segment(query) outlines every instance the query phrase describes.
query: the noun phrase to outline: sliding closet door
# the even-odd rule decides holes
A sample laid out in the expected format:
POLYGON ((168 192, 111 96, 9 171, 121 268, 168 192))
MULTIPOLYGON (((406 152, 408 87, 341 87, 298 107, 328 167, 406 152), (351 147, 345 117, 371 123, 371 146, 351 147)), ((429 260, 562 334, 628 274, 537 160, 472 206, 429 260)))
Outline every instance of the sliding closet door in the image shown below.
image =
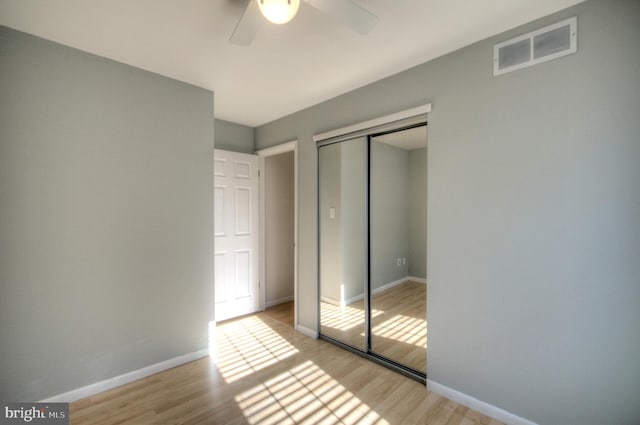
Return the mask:
POLYGON ((320 337, 358 351, 366 357, 422 382, 426 381, 427 352, 426 292, 427 206, 427 134, 426 121, 417 119, 368 129, 358 134, 339 136, 320 142, 318 147, 319 207, 319 265, 320 337))
POLYGON ((372 136, 370 147, 370 193, 369 198, 370 232, 371 344, 371 352, 418 371, 426 373, 426 344, 427 338, 426 315, 426 194, 427 138, 426 125, 372 136))
POLYGON ((318 149, 319 161, 319 226, 320 266, 319 270, 320 290, 320 330, 321 334, 363 351, 367 350, 365 324, 366 320, 365 305, 367 274, 367 216, 366 212, 367 200, 367 137, 359 138, 323 146, 318 149))

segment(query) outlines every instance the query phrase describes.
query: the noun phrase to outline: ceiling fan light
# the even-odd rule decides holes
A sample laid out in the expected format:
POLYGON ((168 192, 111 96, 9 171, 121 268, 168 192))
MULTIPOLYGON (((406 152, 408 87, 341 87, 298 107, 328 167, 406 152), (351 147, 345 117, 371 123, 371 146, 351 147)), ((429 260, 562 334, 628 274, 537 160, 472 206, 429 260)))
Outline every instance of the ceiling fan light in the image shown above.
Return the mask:
POLYGON ((288 22, 295 17, 299 8, 300 0, 257 0, 260 10, 267 20, 276 24, 283 24, 288 22))

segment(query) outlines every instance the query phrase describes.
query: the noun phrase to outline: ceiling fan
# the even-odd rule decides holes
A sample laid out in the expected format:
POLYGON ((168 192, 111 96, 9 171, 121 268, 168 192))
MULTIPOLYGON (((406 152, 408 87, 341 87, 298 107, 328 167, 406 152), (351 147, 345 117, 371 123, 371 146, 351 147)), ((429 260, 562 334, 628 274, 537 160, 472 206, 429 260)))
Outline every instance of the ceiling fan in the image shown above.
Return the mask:
POLYGON ((230 38, 231 43, 242 46, 247 46, 251 44, 256 34, 260 19, 265 18, 274 24, 282 24, 290 21, 296 15, 301 2, 339 20, 344 24, 360 34, 366 34, 371 31, 378 21, 377 16, 350 0, 249 0, 245 9, 230 38))

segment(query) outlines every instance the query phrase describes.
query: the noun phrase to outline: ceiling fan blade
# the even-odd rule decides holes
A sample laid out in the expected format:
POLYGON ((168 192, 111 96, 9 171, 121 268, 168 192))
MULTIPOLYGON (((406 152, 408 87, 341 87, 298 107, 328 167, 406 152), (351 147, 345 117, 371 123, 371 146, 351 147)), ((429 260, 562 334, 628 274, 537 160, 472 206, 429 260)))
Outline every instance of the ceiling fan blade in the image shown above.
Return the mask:
POLYGON ((358 33, 363 34, 369 33, 378 22, 378 17, 364 8, 350 0, 304 0, 309 5, 325 13, 338 19, 358 33))
POLYGON ((255 37, 260 18, 260 12, 256 1, 250 0, 247 5, 230 38, 229 41, 234 44, 241 46, 249 46, 255 37))

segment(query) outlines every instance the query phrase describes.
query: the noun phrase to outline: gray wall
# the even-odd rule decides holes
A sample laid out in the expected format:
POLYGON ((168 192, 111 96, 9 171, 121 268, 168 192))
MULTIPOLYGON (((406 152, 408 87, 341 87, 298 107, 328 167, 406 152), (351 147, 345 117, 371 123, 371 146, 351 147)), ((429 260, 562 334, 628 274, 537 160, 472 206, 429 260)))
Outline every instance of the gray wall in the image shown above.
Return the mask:
POLYGON ((409 267, 408 272, 409 276, 426 279, 427 267, 426 268, 427 250, 427 148, 422 148, 409 151, 409 181, 408 185, 409 195, 408 222, 409 230, 409 267))
POLYGON ((364 250, 364 244, 366 231, 365 204, 366 183, 365 179, 366 173, 366 138, 359 138, 338 144, 342 151, 341 160, 340 184, 341 196, 341 235, 342 275, 341 282, 344 287, 344 300, 349 304, 357 299, 361 299, 364 292, 366 273, 366 254, 364 250))
POLYGON ((370 244, 371 266, 370 278, 372 290, 408 277, 408 263, 397 265, 397 258, 409 259, 409 229, 408 225, 409 205, 408 179, 409 175, 409 151, 380 142, 372 141, 370 155, 371 159, 370 172, 370 244))
POLYGON ((213 93, 99 57, 0 27, 0 400, 36 401, 207 347, 207 324, 212 319, 213 245, 213 93))
MULTIPOLYGON (((341 197, 341 159, 342 155, 341 144, 327 146, 322 148, 319 153, 321 166, 320 174, 319 195, 321 218, 319 229, 322 242, 320 255, 322 264, 322 273, 320 277, 320 287, 321 297, 339 304, 341 300, 340 285, 342 278, 342 233, 341 218, 342 214, 341 197), (330 208, 335 208, 335 217, 330 219, 330 208)), ((314 279, 314 285, 306 288, 306 291, 314 290, 318 279, 314 279)), ((299 220, 304 220, 300 212, 303 204, 299 201, 299 220)), ((308 301, 302 301, 306 309, 310 307, 308 301)), ((306 298, 303 293, 299 291, 298 298, 306 298)), ((300 309, 298 314, 304 314, 300 309)), ((315 304, 310 308, 316 308, 315 304)), ((299 191, 301 197, 303 192, 299 191)))
POLYGON ((266 248, 265 252, 266 260, 266 305, 270 306, 293 297, 294 293, 294 153, 291 151, 265 158, 266 219, 266 248))
POLYGON ((640 424, 639 394, 640 322, 640 141, 640 1, 617 1, 591 1, 452 53, 256 129, 256 146, 262 148, 295 139, 299 140, 300 227, 299 240, 300 323, 316 329, 316 245, 316 150, 312 135, 411 107, 429 101, 434 105, 429 118, 428 196, 428 268, 429 379, 542 424, 640 424), (569 56, 498 77, 492 77, 492 44, 577 14, 579 52, 569 56))
POLYGON ((252 154, 255 152, 254 139, 254 128, 235 123, 219 119, 215 119, 215 143, 216 149, 221 149, 236 152, 252 154))
POLYGON ((365 204, 366 185, 365 181, 366 169, 366 138, 360 138, 323 147, 320 154, 320 202, 321 218, 320 229, 322 242, 321 255, 322 268, 321 281, 321 296, 327 301, 339 304, 346 302, 349 304, 363 297, 366 274, 366 253, 364 249, 366 227, 365 204), (335 208, 335 218, 330 218, 330 207, 335 208))

